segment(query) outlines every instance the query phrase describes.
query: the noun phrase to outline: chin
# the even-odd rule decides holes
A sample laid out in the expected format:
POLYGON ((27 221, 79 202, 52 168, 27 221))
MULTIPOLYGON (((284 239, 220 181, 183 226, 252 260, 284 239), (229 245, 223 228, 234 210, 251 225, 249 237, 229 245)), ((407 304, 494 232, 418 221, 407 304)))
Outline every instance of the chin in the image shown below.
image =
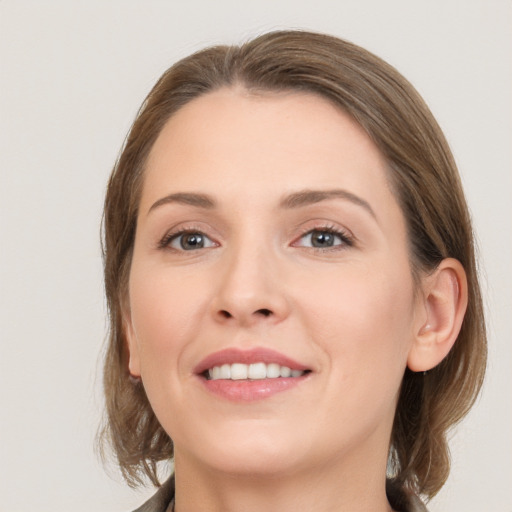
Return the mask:
POLYGON ((293 460, 291 460, 284 454, 277 455, 275 452, 271 454, 260 452, 256 448, 253 450, 248 450, 233 457, 232 453, 219 457, 211 458, 210 465, 215 471, 241 478, 247 477, 252 479, 256 478, 281 477, 294 473, 298 471, 297 463, 293 460))
POLYGON ((277 433, 267 430, 260 429, 256 432, 246 428, 240 428, 235 432, 218 434, 215 439, 196 444, 197 449, 201 443, 205 447, 196 458, 201 462, 215 471, 241 477, 259 477, 285 475, 297 471, 300 467, 303 456, 302 449, 297 447, 304 446, 289 432, 285 433, 281 432, 277 433))

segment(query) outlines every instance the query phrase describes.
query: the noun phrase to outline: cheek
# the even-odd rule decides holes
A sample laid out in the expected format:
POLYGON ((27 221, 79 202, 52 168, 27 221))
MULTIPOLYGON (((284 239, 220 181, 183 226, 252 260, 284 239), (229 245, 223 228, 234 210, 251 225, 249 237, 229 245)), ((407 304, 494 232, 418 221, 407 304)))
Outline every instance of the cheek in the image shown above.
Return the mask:
POLYGON ((407 354, 412 341, 413 323, 413 283, 406 264, 403 272, 390 265, 375 265, 371 267, 345 268, 331 275, 329 280, 325 280, 324 285, 312 287, 312 293, 308 294, 308 309, 311 313, 309 317, 311 321, 308 327, 310 335, 324 351, 335 376, 345 384, 350 383, 352 390, 375 386, 379 382, 386 386, 389 382, 391 392, 399 385, 406 365, 407 354))
POLYGON ((184 361, 190 360, 190 350, 199 330, 207 305, 204 292, 194 278, 180 278, 168 269, 148 270, 134 266, 130 278, 130 299, 131 313, 139 354, 141 378, 152 408, 161 424, 165 426, 166 431, 175 434, 181 418, 173 413, 177 411, 187 411, 191 399, 184 388, 190 377, 187 373, 187 366, 184 361))
POLYGON ((180 358, 185 350, 189 341, 193 339, 200 325, 200 319, 204 316, 207 305, 198 283, 193 282, 189 279, 181 279, 170 272, 151 272, 134 266, 130 278, 130 303, 132 323, 137 341, 140 357, 142 375, 146 383, 148 379, 155 380, 163 374, 176 374, 180 358))

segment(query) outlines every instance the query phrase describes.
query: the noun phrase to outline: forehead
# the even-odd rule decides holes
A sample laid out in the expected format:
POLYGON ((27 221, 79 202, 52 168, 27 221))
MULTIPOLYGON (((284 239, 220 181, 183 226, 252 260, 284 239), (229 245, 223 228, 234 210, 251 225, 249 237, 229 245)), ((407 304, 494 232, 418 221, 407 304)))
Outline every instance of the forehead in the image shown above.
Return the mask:
POLYGON ((196 98, 182 108, 167 122, 153 146, 148 159, 141 208, 165 193, 202 190, 222 196, 245 194, 265 198, 304 189, 329 189, 342 187, 373 202, 381 199, 394 200, 388 185, 386 163, 380 152, 362 128, 349 116, 326 99, 311 93, 293 92, 253 94, 239 87, 221 89, 196 98))

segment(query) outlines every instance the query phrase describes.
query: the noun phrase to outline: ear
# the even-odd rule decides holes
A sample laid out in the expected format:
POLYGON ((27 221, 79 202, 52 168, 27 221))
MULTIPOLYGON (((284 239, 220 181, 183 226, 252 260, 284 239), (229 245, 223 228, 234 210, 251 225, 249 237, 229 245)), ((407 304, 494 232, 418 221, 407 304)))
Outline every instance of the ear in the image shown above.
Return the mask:
POLYGON ((466 274, 462 265, 457 259, 447 258, 442 261, 433 273, 422 279, 422 283, 423 311, 417 326, 413 343, 409 352, 407 361, 409 369, 415 372, 428 371, 440 363, 450 351, 458 336, 466 310, 468 297, 466 274))
POLYGON ((129 359, 128 364, 130 376, 138 378, 141 376, 140 367, 140 361, 139 346, 133 325, 129 308, 129 307, 123 309, 123 329, 126 341, 129 359))

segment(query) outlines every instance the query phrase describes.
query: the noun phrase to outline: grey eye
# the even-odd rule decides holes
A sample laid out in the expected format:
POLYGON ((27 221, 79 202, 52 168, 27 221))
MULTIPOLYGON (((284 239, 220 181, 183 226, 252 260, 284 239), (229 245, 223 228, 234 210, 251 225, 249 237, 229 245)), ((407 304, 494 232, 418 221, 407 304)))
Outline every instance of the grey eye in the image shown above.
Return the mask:
POLYGON ((343 237, 339 234, 330 231, 324 230, 312 230, 304 235, 301 239, 298 245, 304 247, 325 248, 329 248, 335 246, 342 245, 344 242, 343 237))
POLYGON ((311 242, 313 247, 331 247, 336 244, 336 235, 329 232, 316 231, 310 234, 311 242))
POLYGON ((169 244, 169 246, 175 249, 187 251, 195 250, 214 246, 212 240, 202 233, 198 232, 187 232, 178 234, 173 237, 169 244))

